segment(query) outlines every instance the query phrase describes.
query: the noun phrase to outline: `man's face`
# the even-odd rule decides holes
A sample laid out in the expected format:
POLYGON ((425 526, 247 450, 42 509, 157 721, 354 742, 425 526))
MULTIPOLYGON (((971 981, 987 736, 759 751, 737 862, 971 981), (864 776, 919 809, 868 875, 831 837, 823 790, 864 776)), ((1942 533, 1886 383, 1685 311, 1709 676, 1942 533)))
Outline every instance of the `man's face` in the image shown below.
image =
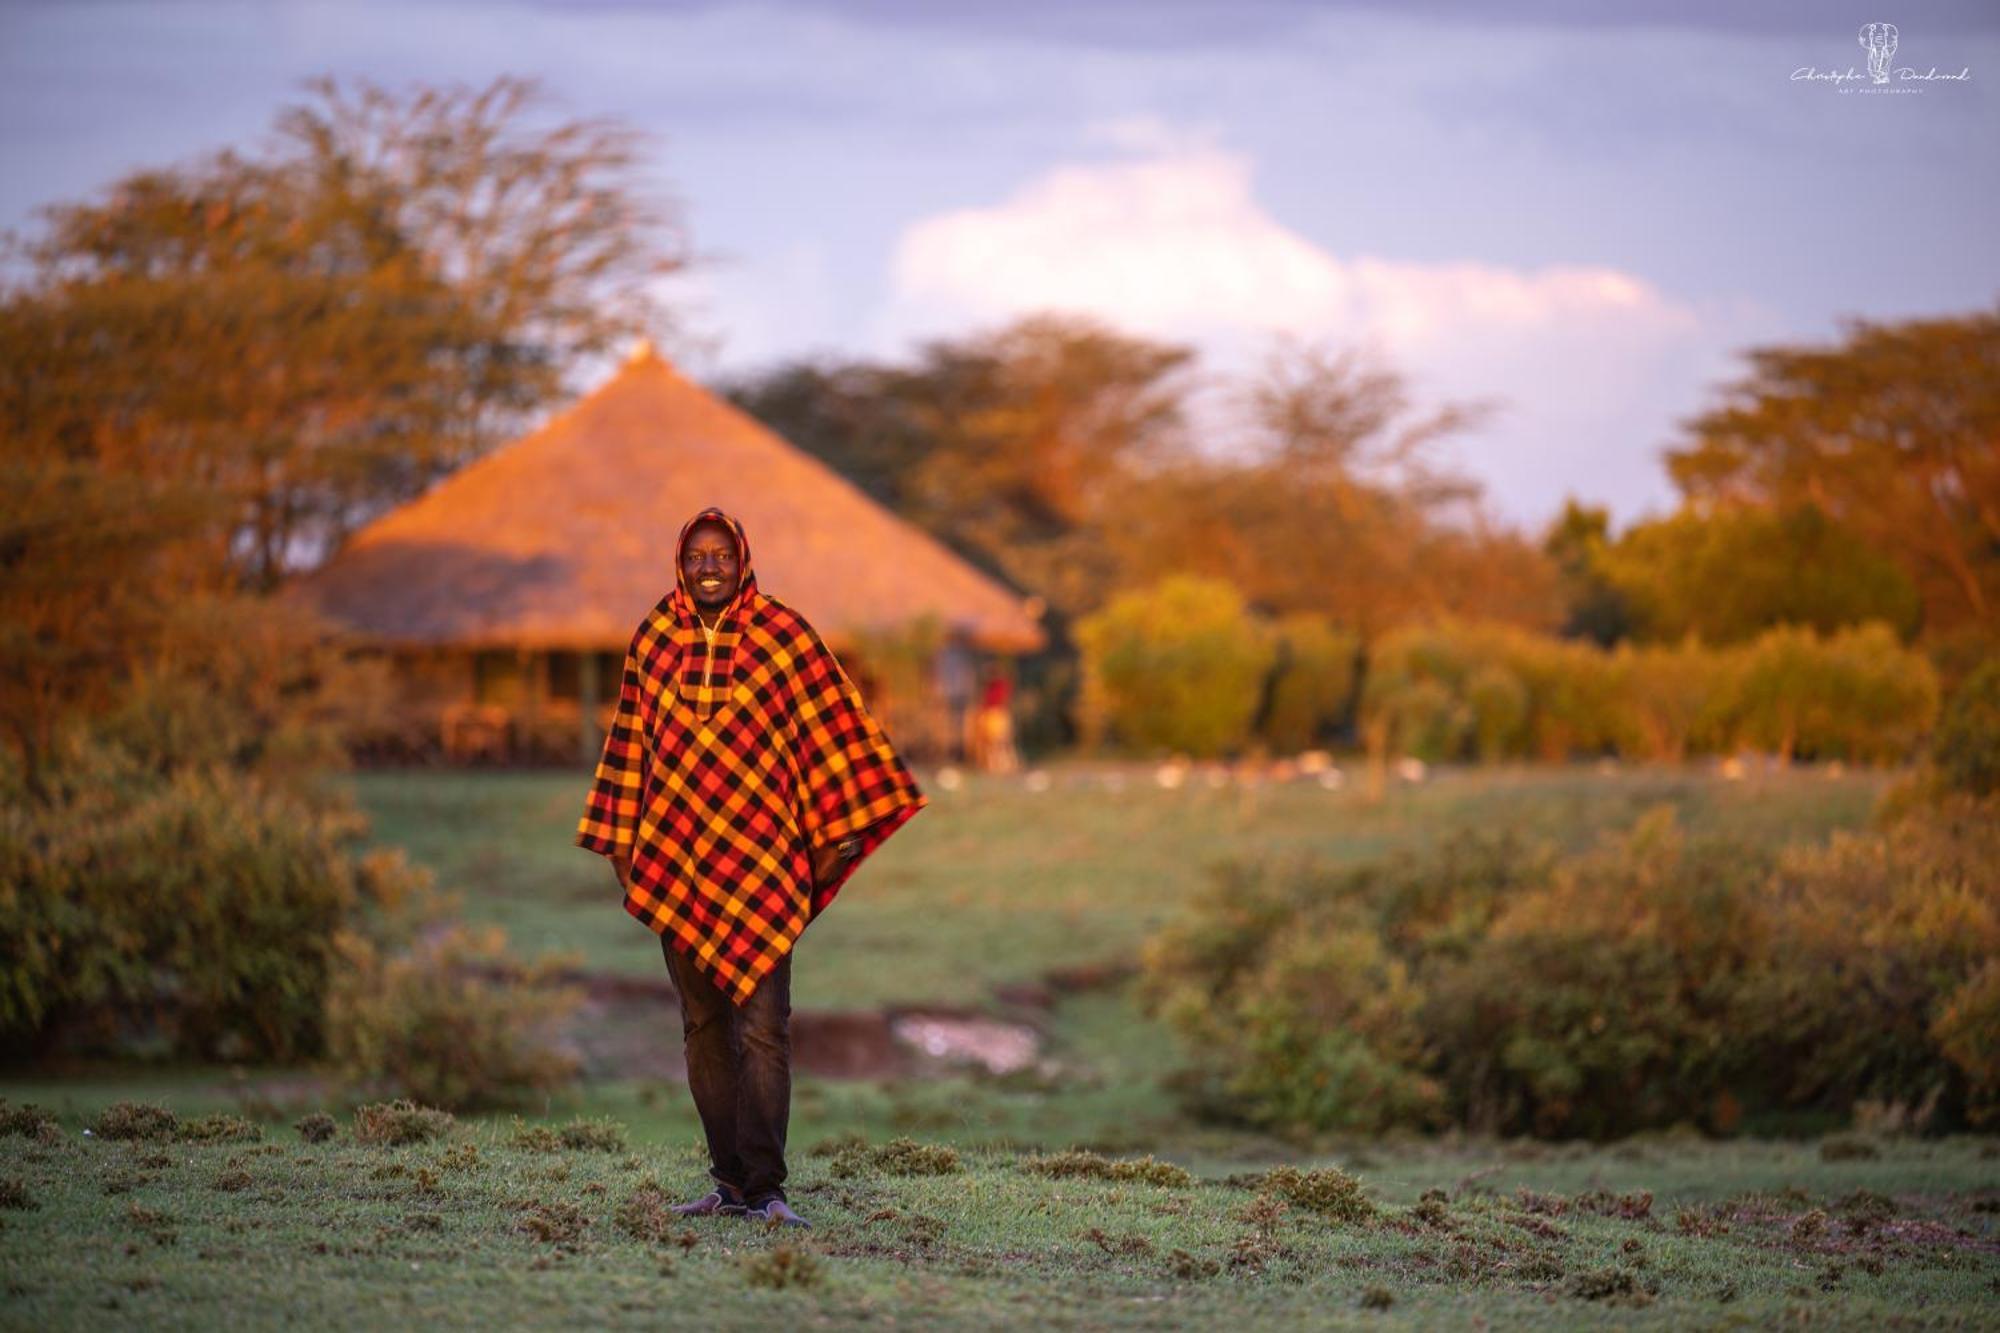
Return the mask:
POLYGON ((682 571, 685 582, 696 605, 704 609, 718 609, 728 604, 735 596, 742 581, 736 544, 731 532, 720 524, 706 521, 697 526, 688 538, 682 553, 682 571))

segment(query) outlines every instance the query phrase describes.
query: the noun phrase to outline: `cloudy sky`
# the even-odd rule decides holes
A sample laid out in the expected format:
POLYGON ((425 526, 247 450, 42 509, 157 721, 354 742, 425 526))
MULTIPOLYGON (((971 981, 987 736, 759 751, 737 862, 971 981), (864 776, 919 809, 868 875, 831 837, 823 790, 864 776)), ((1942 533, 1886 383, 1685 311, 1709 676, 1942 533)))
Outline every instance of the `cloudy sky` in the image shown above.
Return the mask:
POLYGON ((897 356, 923 335, 971 331, 1033 308, 1085 309, 1133 331, 1196 342, 1221 372, 1249 365, 1276 333, 1363 347, 1408 374, 1419 401, 1495 399, 1501 411, 1456 447, 1505 518, 1539 524, 1570 494, 1608 504, 1622 523, 1672 502, 1658 453, 1758 342, 1836 337, 1841 319, 1964 312, 2000 296, 2000 7, 1987 0, 1894 0, 1862 10, 1788 0, 1407 0, 1397 4, 1239 0, 803 0, 770 4, 570 3, 18 3, 0 10, 0 227, 30 228, 37 204, 85 197, 120 173, 258 139, 314 73, 482 85, 500 72, 540 76, 560 113, 621 116, 655 135, 654 184, 679 199, 704 264, 673 290, 702 339, 684 354, 697 375, 749 369, 802 353, 897 356), (1857 30, 1870 19, 1897 26, 1893 70, 1971 76, 1870 83, 1857 30))

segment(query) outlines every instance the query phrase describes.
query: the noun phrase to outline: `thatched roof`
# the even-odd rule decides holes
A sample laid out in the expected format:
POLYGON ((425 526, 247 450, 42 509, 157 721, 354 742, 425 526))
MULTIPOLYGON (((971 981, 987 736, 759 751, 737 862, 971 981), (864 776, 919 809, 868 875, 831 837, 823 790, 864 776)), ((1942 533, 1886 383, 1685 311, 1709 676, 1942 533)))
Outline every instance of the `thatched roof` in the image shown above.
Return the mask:
POLYGON ((761 589, 798 609, 829 639, 906 624, 928 613, 995 651, 1025 651, 1041 646, 1044 635, 1022 599, 730 404, 686 379, 644 345, 608 382, 532 434, 466 466, 414 501, 365 526, 327 565, 291 585, 287 592, 372 640, 388 643, 555 649, 623 649, 639 619, 674 584, 674 541, 685 518, 712 503, 735 515, 746 526, 761 589))

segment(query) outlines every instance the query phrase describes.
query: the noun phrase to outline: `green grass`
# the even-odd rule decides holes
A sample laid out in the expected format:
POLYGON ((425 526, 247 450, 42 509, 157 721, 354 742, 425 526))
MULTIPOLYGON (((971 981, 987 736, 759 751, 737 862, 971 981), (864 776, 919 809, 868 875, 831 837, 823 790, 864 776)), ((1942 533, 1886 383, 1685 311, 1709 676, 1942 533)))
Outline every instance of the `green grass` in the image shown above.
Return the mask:
POLYGON ((1767 1325, 1868 1328, 1897 1320, 1963 1327, 1989 1319, 2000 1271, 1993 1202, 2000 1194, 2000 1163, 1990 1142, 1886 1143, 1877 1159, 1824 1162, 1811 1145, 1637 1141, 1606 1149, 1448 1141, 1358 1150, 1345 1158, 1379 1211, 1371 1221, 1336 1223, 1295 1204, 1258 1213, 1257 1173, 1194 1161, 1191 1187, 1041 1176, 1014 1149, 960 1149, 961 1170, 943 1175, 840 1174, 831 1144, 796 1153, 786 1191, 814 1229, 782 1233, 737 1219, 675 1220, 647 1239, 620 1225, 648 1176, 670 1201, 699 1193, 704 1162, 693 1145, 552 1153, 515 1150, 501 1125, 462 1125, 452 1141, 389 1149, 354 1144, 350 1122, 333 1144, 307 1145, 280 1128, 255 1145, 0 1139, 0 1325, 17 1328, 273 1326, 292 1323, 331 1328, 639 1327, 698 1319, 712 1327, 1049 1324, 1060 1327, 1418 1327, 1483 1319, 1488 1327, 1767 1325), (1858 1189, 1888 1197, 1891 1214, 1871 1227, 1849 1224, 1884 1206, 1858 1189), (803 1272, 804 1284, 771 1288, 759 1278, 803 1272), (1564 1196, 1529 1208, 1519 1189, 1564 1196))
MULTIPOLYGON (((1416 1138, 1322 1144, 1318 1152, 1185 1119, 1157 1081, 1177 1060, 1172 1038, 1118 987, 1062 995, 1043 1023, 1060 1075, 794 1082, 788 1193, 815 1229, 786 1235, 725 1218, 676 1225, 649 1241, 620 1230, 618 1210, 649 1174, 672 1199, 705 1189, 699 1125, 682 1084, 611 1078, 529 1109, 532 1124, 611 1116, 629 1129, 629 1152, 517 1151, 506 1115, 460 1122, 476 1164, 442 1144, 393 1149, 301 1143, 285 1125, 306 1110, 352 1110, 308 1071, 122 1067, 31 1071, 0 1079, 0 1095, 49 1106, 65 1130, 54 1142, 0 1136, 0 1204, 0 1257, 0 1327, 160 1326, 619 1327, 668 1323, 1096 1327, 1754 1326, 1978 1325, 2000 1299, 2000 1140, 1888 1140, 1873 1158, 1823 1161, 1814 1142, 1653 1136, 1602 1146, 1416 1138), (113 1101, 158 1100, 185 1116, 234 1110, 265 1125, 264 1144, 127 1144, 84 1138, 81 1129, 113 1101), (1382 1212, 1368 1225, 1333 1225, 1295 1207, 1256 1221, 1256 1174, 1280 1164, 1353 1171, 1382 1212), (1075 1147, 1171 1160, 1196 1173, 1190 1188, 1046 1177, 1023 1169, 1024 1154, 1075 1147), (901 1136, 958 1149, 965 1169, 945 1176, 836 1175, 832 1148, 856 1135, 879 1146, 901 1136), (1523 1212, 1518 1191, 1654 1195, 1644 1218, 1523 1212), (1895 1201, 1888 1227, 1849 1228, 1857 1189, 1895 1201), (521 1228, 532 1217, 546 1231, 582 1221, 574 1241, 542 1239, 521 1228), (771 1288, 752 1276, 798 1270, 808 1285, 771 1288)), ((1300 849, 1356 861, 1468 826, 1511 825, 1577 848, 1662 800, 1676 804, 1689 826, 1776 845, 1862 824, 1885 778, 1800 771, 1723 784, 1698 772, 1522 769, 1447 774, 1376 804, 1309 786, 1241 793, 1103 786, 1100 772, 1075 766, 1043 794, 997 779, 945 794, 881 852, 801 945, 794 1006, 845 1009, 897 1003, 991 1004, 993 988, 1077 964, 1129 958, 1224 856, 1300 849)), ((435 867, 475 919, 503 924, 521 950, 577 949, 594 969, 661 976, 657 943, 619 909, 607 869, 569 843, 582 774, 364 774, 354 781, 378 838, 435 867)))
MULTIPOLYGON (((1301 785, 1266 788, 1252 795, 1200 786, 1164 792, 1140 772, 1120 791, 1107 790, 1095 768, 1056 768, 1054 788, 1037 794, 1016 778, 974 778, 959 792, 945 792, 922 774, 933 803, 875 855, 802 939, 793 981, 794 1008, 869 1008, 893 1004, 987 1005, 994 985, 1036 980, 1051 969, 1127 957, 1203 883, 1207 867, 1226 857, 1303 851, 1351 862, 1426 844, 1454 828, 1507 826, 1578 849, 1658 802, 1673 803, 1688 826, 1768 843, 1823 838, 1831 829, 1861 825, 1887 778, 1864 770, 1831 777, 1810 768, 1723 783, 1700 769, 1510 768, 1444 771, 1426 784, 1394 788, 1375 806, 1358 793, 1301 785)), ((663 970, 656 940, 623 912, 609 868, 570 841, 588 782, 580 772, 507 774, 369 773, 352 780, 379 840, 436 869, 441 886, 461 892, 467 917, 504 926, 518 949, 575 951, 591 971, 658 976, 663 970)))

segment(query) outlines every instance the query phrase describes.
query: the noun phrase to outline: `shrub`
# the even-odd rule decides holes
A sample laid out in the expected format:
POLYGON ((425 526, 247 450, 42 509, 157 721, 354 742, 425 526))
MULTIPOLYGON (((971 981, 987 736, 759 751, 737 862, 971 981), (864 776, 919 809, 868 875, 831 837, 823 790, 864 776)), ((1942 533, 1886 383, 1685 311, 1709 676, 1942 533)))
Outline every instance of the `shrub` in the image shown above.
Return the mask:
POLYGON ((579 1117, 560 1127, 526 1124, 517 1120, 510 1136, 510 1146, 524 1150, 551 1153, 565 1150, 615 1152, 623 1151, 627 1147, 626 1128, 611 1119, 587 1119, 579 1117))
POLYGON ((2000 1116, 2000 959, 1989 958, 1983 967, 1945 998, 1928 1034, 1968 1082, 1968 1116, 1974 1124, 1985 1124, 2000 1116))
POLYGON ((787 1243, 781 1243, 762 1253, 748 1255, 741 1262, 745 1280, 749 1285, 774 1289, 811 1288, 820 1285, 823 1279, 822 1263, 810 1252, 787 1243))
POLYGON ((1484 939, 1456 966, 1431 968, 1419 1025, 1434 1036, 1434 1065, 1451 1094, 1457 1118, 1478 1127, 1608 1137, 1648 1126, 1704 1117, 1724 1071, 1710 1034, 1727 1029, 1732 1019, 1729 980, 1742 974, 1759 937, 1750 911, 1759 859, 1733 843, 1687 840, 1668 806, 1659 806, 1624 833, 1558 865, 1545 882, 1514 896, 1495 917, 1484 939))
POLYGON ((1731 710, 1737 697, 1736 655, 1704 647, 1692 637, 1676 644, 1620 642, 1611 653, 1611 669, 1618 702, 1614 726, 1619 752, 1630 757, 1677 763, 1696 752, 1721 750, 1730 744, 1731 710))
POLYGON ((1934 669, 1923 655, 1905 648, 1887 624, 1872 622, 1822 637, 1805 628, 1778 625, 1748 645, 1736 703, 1743 739, 1789 758, 1799 750, 1821 757, 1843 757, 1867 760, 1890 758, 1907 752, 1931 724, 1937 710, 1938 688, 1934 669))
POLYGON ((1173 1188, 1187 1187, 1193 1184, 1193 1177, 1186 1169, 1171 1163, 1157 1161, 1150 1155, 1140 1159, 1111 1160, 1097 1153, 1085 1151, 1069 1151, 1050 1155, 1032 1155, 1022 1159, 1019 1165, 1022 1170, 1055 1178, 1094 1178, 1118 1181, 1135 1181, 1173 1188))
POLYGON ((575 1056, 555 1048, 550 1029, 580 1002, 578 991, 552 984, 548 974, 562 959, 524 966, 507 956, 502 931, 455 926, 437 933, 404 954, 386 957, 375 942, 346 931, 335 941, 343 966, 328 996, 327 1029, 329 1055, 336 1068, 356 1083, 385 1082, 400 1094, 453 1110, 512 1104, 569 1085, 579 1070, 575 1056))
POLYGON ((1848 1112, 1869 1103, 1916 1123, 1992 1115, 2000 1078, 1989 1052, 2000 1048, 2000 940, 2000 803, 1952 794, 1937 805, 1910 804, 1882 827, 1770 855, 1727 839, 1687 837, 1665 804, 1585 852, 1562 858, 1509 834, 1458 835, 1428 855, 1345 869, 1294 861, 1224 867, 1181 917, 1144 942, 1138 998, 1181 1039, 1189 1061, 1171 1080, 1192 1113, 1296 1135, 1456 1122, 1484 1132, 1606 1136, 1684 1123, 1728 1131, 1748 1108, 1848 1112))
POLYGON ((237 1116, 226 1114, 213 1114, 178 1123, 174 1136, 178 1141, 198 1143, 252 1142, 262 1140, 262 1131, 258 1126, 237 1116))
POLYGON ((151 775, 120 752, 79 745, 68 754, 64 786, 43 802, 6 801, 0 820, 0 1041, 20 1048, 68 1045, 109 1049, 153 1027, 177 1053, 193 1057, 292 1060, 318 1052, 334 932, 365 906, 399 896, 416 878, 394 858, 351 859, 343 849, 359 827, 345 807, 312 805, 256 777, 218 769, 151 775))
POLYGON ((2000 790, 2000 660, 1989 660, 1971 672, 1955 691, 1939 719, 1933 742, 1933 760, 1950 787, 1982 797, 2000 790))
POLYGON ((1168 749, 1206 757, 1237 749, 1247 740, 1276 651, 1270 630, 1251 615, 1242 596, 1230 583, 1176 576, 1147 589, 1124 594, 1075 626, 1085 669, 1083 719, 1093 740, 1108 728, 1124 745, 1141 749, 1168 749))
POLYGON ((621 1231, 640 1240, 655 1243, 665 1240, 676 1225, 676 1217, 670 1210, 670 1199, 655 1180, 647 1179, 640 1182, 618 1206, 614 1214, 614 1221, 621 1231))
POLYGON ((338 1125, 332 1116, 321 1112, 306 1115, 297 1121, 294 1127, 305 1142, 317 1144, 331 1141, 337 1137, 338 1125))
POLYGON ((1278 653, 1267 706, 1257 730, 1276 752, 1293 753, 1321 745, 1328 727, 1337 721, 1350 695, 1355 675, 1357 639, 1352 634, 1334 629, 1321 615, 1301 614, 1283 618, 1275 625, 1278 653))
POLYGON ((92 1131, 98 1137, 110 1140, 161 1140, 174 1138, 179 1118, 169 1109, 150 1103, 137 1103, 121 1101, 106 1108, 92 1124, 92 1131))
POLYGON ((455 1118, 447 1111, 420 1105, 405 1099, 392 1102, 364 1105, 356 1109, 354 1136, 358 1143, 373 1146, 399 1146, 429 1142, 448 1136, 456 1126, 455 1118))
POLYGON ((1350 1223, 1367 1221, 1376 1215, 1376 1205, 1364 1195, 1358 1179, 1336 1168, 1321 1168, 1302 1172, 1293 1166, 1281 1166, 1265 1174, 1259 1188, 1277 1194, 1294 1204, 1337 1222, 1350 1223))
POLYGON ((1550 855, 1510 832, 1453 834, 1426 859, 1405 855, 1371 866, 1334 868, 1307 861, 1223 864, 1181 918, 1144 942, 1138 992, 1143 1006, 1180 1035, 1196 1062, 1174 1080, 1190 1110, 1289 1133, 1336 1128, 1375 1130, 1394 1124, 1434 1124, 1444 1109, 1443 1090, 1422 1065, 1428 1038, 1417 1023, 1423 994, 1415 975, 1435 958, 1457 958, 1477 943, 1509 894, 1544 868, 1550 855))
POLYGON ((0 1137, 46 1138, 50 1130, 60 1134, 60 1129, 51 1115, 32 1102, 14 1106, 6 1098, 0 1098, 0 1137))
POLYGON ((953 1174, 962 1170, 958 1152, 950 1146, 921 1144, 907 1137, 899 1137, 881 1146, 852 1145, 840 1148, 829 1165, 829 1174, 838 1177, 850 1177, 876 1173, 910 1176, 953 1174))
POLYGON ((1952 1066, 1942 1058, 1933 1023, 1954 993, 2000 952, 2000 801, 1957 798, 1938 806, 1913 808, 1886 827, 1864 833, 1837 832, 1824 844, 1789 848, 1759 894, 1759 910, 1772 943, 1762 966, 1746 970, 1735 985, 1738 1039, 1757 1053, 1747 1064, 1752 1099, 1846 1109, 1862 1098, 1914 1107, 1951 1082, 1952 1066))

